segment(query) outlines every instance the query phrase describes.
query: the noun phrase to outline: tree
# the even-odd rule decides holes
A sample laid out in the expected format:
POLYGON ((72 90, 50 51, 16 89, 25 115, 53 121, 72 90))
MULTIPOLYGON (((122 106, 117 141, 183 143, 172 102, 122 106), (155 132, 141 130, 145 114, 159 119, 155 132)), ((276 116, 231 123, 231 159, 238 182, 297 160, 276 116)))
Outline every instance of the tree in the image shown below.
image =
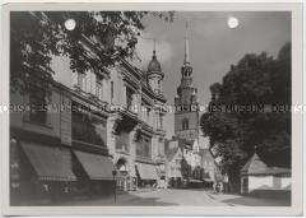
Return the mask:
POLYGON ((228 173, 230 184, 236 184, 238 189, 240 180, 239 178, 240 170, 249 158, 253 155, 255 147, 258 154, 268 165, 290 167, 291 163, 291 113, 288 108, 291 104, 291 46, 288 42, 280 51, 277 58, 269 57, 264 53, 258 55, 254 54, 247 54, 240 60, 236 66, 232 65, 230 70, 224 77, 222 83, 218 83, 214 84, 210 87, 212 96, 209 106, 209 110, 201 116, 201 127, 205 135, 210 137, 210 146, 216 150, 217 156, 222 157, 221 165, 222 171, 228 173), (277 111, 271 112, 258 110, 246 111, 246 105, 264 105, 274 109, 280 106, 285 106, 286 110, 281 112, 277 111), (227 110, 233 106, 237 107, 233 110, 227 110))
POLYGON ((84 73, 89 69, 102 69, 114 63, 114 60, 119 57, 124 58, 133 56, 136 43, 141 31, 145 28, 142 21, 143 17, 150 14, 157 16, 167 21, 172 21, 174 12, 157 13, 142 11, 135 12, 131 11, 112 11, 90 12, 53 12, 11 12, 10 18, 11 24, 10 73, 11 91, 27 91, 30 83, 47 82, 51 80, 54 73, 50 66, 52 55, 66 55, 70 57, 70 61, 71 69, 80 73, 84 73), (90 39, 95 49, 95 56, 90 55, 86 46, 82 43, 86 39, 90 39), (76 26, 74 30, 70 30, 66 29, 64 24, 67 19, 72 19, 76 21, 76 26))

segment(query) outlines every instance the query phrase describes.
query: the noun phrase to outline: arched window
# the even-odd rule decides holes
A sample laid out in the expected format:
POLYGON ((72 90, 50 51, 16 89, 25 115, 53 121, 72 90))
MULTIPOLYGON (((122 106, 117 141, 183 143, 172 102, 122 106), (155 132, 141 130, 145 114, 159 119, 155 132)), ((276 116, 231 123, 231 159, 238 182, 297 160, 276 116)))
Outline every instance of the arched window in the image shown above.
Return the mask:
POLYGON ((186 118, 185 117, 182 121, 182 129, 184 130, 188 130, 189 128, 189 120, 186 118))

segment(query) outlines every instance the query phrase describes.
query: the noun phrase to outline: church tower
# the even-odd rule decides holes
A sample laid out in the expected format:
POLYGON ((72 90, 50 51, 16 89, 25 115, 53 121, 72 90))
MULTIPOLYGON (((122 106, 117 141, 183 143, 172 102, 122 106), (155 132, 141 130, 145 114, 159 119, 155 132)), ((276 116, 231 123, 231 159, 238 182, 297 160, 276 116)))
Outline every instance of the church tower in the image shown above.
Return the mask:
POLYGON ((198 139, 199 135, 199 112, 198 107, 199 105, 197 95, 197 89, 193 85, 193 69, 190 62, 189 45, 188 28, 188 24, 186 24, 185 45, 185 49, 184 60, 183 64, 181 68, 181 82, 177 90, 177 95, 175 98, 175 105, 176 109, 175 116, 175 134, 178 138, 183 139, 190 140, 194 140, 198 139))

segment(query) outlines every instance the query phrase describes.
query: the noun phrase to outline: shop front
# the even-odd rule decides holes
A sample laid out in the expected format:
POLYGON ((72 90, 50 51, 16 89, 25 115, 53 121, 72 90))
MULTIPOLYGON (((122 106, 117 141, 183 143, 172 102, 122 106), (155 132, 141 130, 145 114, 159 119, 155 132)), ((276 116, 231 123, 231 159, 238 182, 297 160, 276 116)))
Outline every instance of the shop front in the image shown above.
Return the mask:
POLYGON ((74 171, 77 176, 79 181, 78 183, 78 187, 76 187, 76 191, 80 195, 97 196, 101 196, 110 197, 114 192, 115 178, 113 174, 113 166, 111 158, 107 156, 100 154, 88 152, 89 151, 73 150, 74 162, 74 171))
POLYGON ((119 159, 116 164, 117 176, 116 174, 117 190, 124 191, 132 191, 136 190, 136 182, 135 169, 133 170, 134 167, 132 165, 131 167, 129 166, 127 161, 126 158, 119 158, 119 159))
POLYGON ((42 204, 46 201, 56 202, 63 200, 71 195, 72 187, 76 184, 77 178, 72 170, 72 166, 70 150, 69 148, 52 145, 47 145, 39 143, 26 141, 16 141, 16 143, 10 145, 15 157, 11 159, 10 167, 11 169, 11 201, 12 205, 22 204, 22 202, 29 202, 29 204, 36 202, 40 202, 42 204))

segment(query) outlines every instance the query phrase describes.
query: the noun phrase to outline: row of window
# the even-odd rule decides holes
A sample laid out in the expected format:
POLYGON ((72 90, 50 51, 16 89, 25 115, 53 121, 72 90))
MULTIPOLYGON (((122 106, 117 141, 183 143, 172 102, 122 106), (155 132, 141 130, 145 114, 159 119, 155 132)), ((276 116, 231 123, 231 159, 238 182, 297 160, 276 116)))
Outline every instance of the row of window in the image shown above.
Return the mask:
MULTIPOLYGON (((100 99, 102 100, 103 98, 103 76, 99 75, 97 75, 96 78, 96 96, 100 99)), ((127 87, 126 88, 126 107, 130 110, 132 110, 133 104, 133 98, 135 93, 134 92, 131 88, 127 87)), ((78 74, 78 87, 83 90, 85 89, 85 79, 86 75, 84 74, 78 74)), ((143 115, 144 120, 150 124, 151 122, 151 109, 148 105, 143 115)), ((111 99, 111 103, 113 102, 114 96, 114 83, 112 80, 110 84, 111 99)), ((163 119, 162 116, 159 116, 158 121, 157 128, 163 129, 162 128, 163 119)))
MULTIPOLYGON (((101 100, 103 100, 104 96, 103 81, 104 79, 102 75, 98 74, 96 75, 95 90, 95 95, 101 100)), ((86 80, 86 75, 84 74, 79 73, 77 76, 77 85, 80 89, 85 90, 85 85, 87 81, 86 80)), ((112 80, 110 83, 111 102, 113 101, 114 97, 114 83, 112 80)))
MULTIPOLYGON (((73 111, 72 116, 72 139, 95 145, 106 146, 106 121, 99 119, 93 115, 78 111, 73 111)), ((140 136, 137 143, 136 154, 137 156, 151 158, 152 154, 151 138, 144 136, 140 136)), ((47 104, 47 95, 45 91, 39 90, 35 87, 30 90, 29 96, 30 103, 38 107, 42 104, 47 104)), ((121 150, 125 152, 129 152, 130 137, 128 132, 123 131, 116 136, 116 149, 121 150)), ((47 110, 30 110, 30 117, 31 121, 38 123, 45 124, 47 120, 47 110)))

